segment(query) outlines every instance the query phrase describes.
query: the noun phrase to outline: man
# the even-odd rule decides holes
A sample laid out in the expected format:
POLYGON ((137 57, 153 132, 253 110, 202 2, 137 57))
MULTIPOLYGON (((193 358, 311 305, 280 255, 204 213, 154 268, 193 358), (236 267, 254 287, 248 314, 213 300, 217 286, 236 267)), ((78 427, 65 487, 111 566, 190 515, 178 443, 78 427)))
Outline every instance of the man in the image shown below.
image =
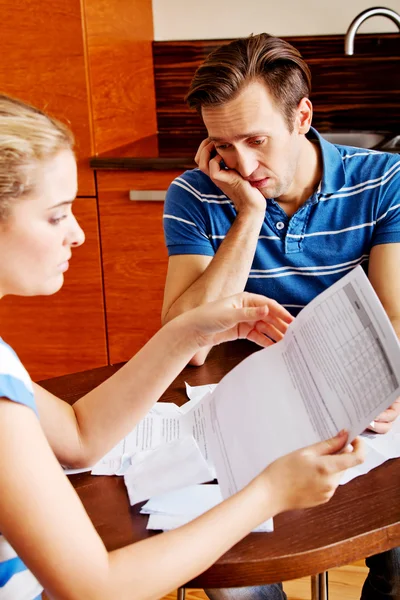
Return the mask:
MULTIPOLYGON (((200 169, 185 172, 172 183, 166 197, 164 224, 169 260, 162 315, 163 323, 197 305, 244 290, 261 293, 275 299, 295 315, 313 298, 357 265, 362 264, 396 331, 400 335, 400 159, 398 155, 334 145, 324 141, 311 126, 312 105, 309 99, 311 79, 308 67, 297 50, 281 39, 262 34, 238 40, 219 48, 209 56, 196 72, 187 97, 188 104, 200 112, 209 136, 200 146, 195 159, 200 169)), ((371 571, 363 589, 362 600, 400 599, 400 565, 399 550, 368 559, 371 571)), ((398 401, 370 425, 378 433, 387 432, 400 411, 398 401)), ((283 592, 267 587, 257 589, 266 598, 284 598, 283 592)), ((209 348, 193 356, 192 364, 203 364, 209 348)), ((279 341, 279 334, 272 328, 264 332, 273 340, 279 341)), ((257 593, 240 596, 231 591, 230 598, 253 598, 257 593)))

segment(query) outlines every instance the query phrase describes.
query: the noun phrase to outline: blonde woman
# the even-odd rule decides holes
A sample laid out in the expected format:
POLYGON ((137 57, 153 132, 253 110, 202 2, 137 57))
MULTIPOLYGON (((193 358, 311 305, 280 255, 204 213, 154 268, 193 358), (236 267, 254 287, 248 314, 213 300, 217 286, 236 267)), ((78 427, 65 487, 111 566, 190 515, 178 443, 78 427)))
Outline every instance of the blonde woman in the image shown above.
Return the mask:
MULTIPOLYGON (((272 342, 264 334, 277 341, 282 338, 292 318, 281 306, 265 297, 243 293, 187 312, 167 324, 114 376, 71 406, 34 384, 14 352, 4 341, 0 342, 0 600, 32 600, 40 597, 43 587, 52 598, 65 600, 156 599, 197 575, 261 522, 281 511, 315 505, 327 501, 336 489, 341 471, 362 461, 361 443, 356 439, 351 453, 337 453, 346 446, 347 435, 343 431, 335 438, 279 459, 237 494, 186 526, 108 553, 59 464, 77 467, 93 464, 135 426, 194 354, 202 347, 238 338, 247 338, 264 347, 272 342), (113 394, 112 408, 107 399, 113 394)), ((0 95, 0 286, 0 295, 13 294, 24 296, 53 294, 61 288, 72 250, 84 242, 84 234, 73 215, 72 207, 77 191, 77 177, 72 135, 64 126, 34 108, 0 95)))

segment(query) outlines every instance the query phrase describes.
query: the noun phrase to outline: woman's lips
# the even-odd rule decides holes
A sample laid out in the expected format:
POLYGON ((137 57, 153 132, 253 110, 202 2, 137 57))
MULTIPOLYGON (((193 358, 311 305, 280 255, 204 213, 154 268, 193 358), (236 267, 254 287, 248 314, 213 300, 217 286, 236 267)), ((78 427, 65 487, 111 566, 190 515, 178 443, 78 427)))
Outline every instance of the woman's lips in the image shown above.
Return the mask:
POLYGON ((64 272, 68 270, 69 266, 69 261, 65 261, 59 265, 59 270, 62 272, 64 272))

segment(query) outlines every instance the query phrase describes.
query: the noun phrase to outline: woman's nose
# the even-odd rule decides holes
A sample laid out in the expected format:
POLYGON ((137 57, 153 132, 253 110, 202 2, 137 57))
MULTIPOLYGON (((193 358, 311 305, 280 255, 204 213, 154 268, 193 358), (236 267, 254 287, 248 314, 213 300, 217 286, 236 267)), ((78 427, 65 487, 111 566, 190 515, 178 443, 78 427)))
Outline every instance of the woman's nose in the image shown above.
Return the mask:
POLYGON ((73 221, 74 221, 70 236, 69 242, 70 246, 74 247, 78 247, 84 243, 85 239, 85 235, 83 230, 80 226, 75 218, 76 217, 73 217, 73 221))

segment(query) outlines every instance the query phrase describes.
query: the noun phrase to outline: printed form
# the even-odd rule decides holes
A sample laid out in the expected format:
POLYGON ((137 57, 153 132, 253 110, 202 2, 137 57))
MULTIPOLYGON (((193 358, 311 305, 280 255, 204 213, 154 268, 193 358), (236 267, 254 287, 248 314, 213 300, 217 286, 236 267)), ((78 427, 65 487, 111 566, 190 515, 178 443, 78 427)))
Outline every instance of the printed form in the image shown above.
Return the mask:
POLYGON ((383 308, 361 267, 357 267, 307 305, 291 325, 283 340, 277 344, 251 355, 225 376, 212 393, 207 395, 194 407, 199 414, 200 403, 203 410, 207 442, 217 474, 223 497, 227 497, 242 488, 276 458, 302 447, 331 437, 344 427, 348 430, 350 440, 360 434, 374 418, 389 406, 400 394, 400 347, 397 337, 383 308))

